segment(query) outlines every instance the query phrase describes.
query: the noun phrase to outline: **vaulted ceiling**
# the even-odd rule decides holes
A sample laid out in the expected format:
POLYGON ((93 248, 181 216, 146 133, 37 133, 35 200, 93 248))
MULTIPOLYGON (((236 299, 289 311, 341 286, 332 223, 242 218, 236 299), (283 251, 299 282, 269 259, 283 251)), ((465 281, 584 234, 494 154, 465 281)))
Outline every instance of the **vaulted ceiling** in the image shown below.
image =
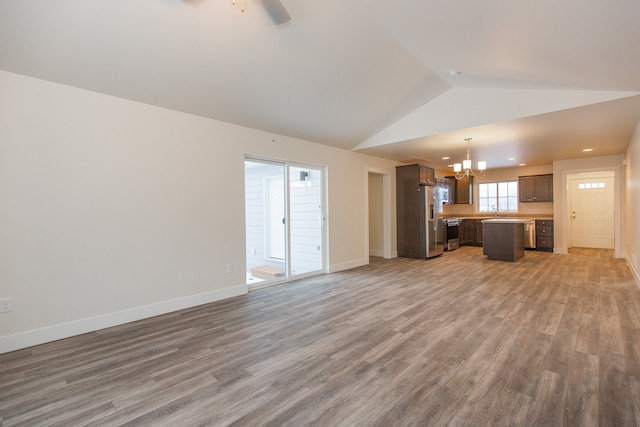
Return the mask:
POLYGON ((464 138, 471 137, 472 157, 487 160, 490 167, 549 164, 553 161, 581 157, 583 148, 594 148, 592 156, 623 154, 640 117, 640 2, 634 0, 583 0, 510 2, 494 0, 480 2, 417 0, 394 2, 382 0, 281 0, 293 19, 285 25, 275 25, 260 0, 244 0, 245 12, 228 0, 3 0, 0 4, 0 69, 271 132, 401 161, 421 160, 446 169, 445 155, 460 160, 467 150, 464 138))

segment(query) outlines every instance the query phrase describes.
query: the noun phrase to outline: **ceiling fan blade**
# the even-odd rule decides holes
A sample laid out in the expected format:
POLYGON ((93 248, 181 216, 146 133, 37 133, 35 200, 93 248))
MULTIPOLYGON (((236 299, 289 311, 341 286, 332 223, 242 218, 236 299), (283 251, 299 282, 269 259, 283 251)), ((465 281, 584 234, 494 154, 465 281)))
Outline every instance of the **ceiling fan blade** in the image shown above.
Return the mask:
POLYGON ((281 25, 290 22, 291 18, 287 11, 282 4, 280 0, 262 0, 262 2, 270 15, 271 15, 272 19, 276 25, 281 25))

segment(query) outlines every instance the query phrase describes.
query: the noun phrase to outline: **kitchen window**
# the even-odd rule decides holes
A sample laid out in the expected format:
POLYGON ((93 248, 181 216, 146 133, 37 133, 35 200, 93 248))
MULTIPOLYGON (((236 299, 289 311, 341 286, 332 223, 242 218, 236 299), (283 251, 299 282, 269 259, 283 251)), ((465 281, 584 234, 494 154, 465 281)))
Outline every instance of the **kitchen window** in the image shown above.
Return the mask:
POLYGON ((479 197, 479 212, 518 212, 518 181, 506 181, 502 182, 478 183, 479 197))

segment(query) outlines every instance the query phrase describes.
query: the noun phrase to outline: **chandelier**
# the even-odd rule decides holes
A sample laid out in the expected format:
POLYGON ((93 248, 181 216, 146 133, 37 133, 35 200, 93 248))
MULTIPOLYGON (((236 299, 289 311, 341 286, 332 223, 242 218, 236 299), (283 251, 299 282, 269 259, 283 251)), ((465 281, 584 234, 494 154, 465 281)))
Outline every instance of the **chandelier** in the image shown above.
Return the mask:
POLYGON ((476 176, 480 178, 484 177, 486 168, 486 161, 477 161, 477 172, 473 170, 472 166, 472 162, 470 158, 470 154, 469 145, 471 138, 464 138, 467 143, 467 158, 461 163, 455 163, 453 166, 455 174, 455 178, 458 180, 472 176, 476 176))

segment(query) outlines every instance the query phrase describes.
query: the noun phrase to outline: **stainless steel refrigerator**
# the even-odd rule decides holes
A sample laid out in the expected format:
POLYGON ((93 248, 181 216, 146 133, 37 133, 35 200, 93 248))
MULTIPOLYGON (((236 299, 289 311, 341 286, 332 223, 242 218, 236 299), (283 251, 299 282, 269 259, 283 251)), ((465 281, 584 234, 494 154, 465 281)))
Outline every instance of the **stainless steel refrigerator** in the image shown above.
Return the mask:
POLYGON ((427 186, 425 195, 426 211, 426 258, 431 258, 443 254, 444 248, 444 237, 442 211, 443 200, 442 189, 435 186, 427 186))

